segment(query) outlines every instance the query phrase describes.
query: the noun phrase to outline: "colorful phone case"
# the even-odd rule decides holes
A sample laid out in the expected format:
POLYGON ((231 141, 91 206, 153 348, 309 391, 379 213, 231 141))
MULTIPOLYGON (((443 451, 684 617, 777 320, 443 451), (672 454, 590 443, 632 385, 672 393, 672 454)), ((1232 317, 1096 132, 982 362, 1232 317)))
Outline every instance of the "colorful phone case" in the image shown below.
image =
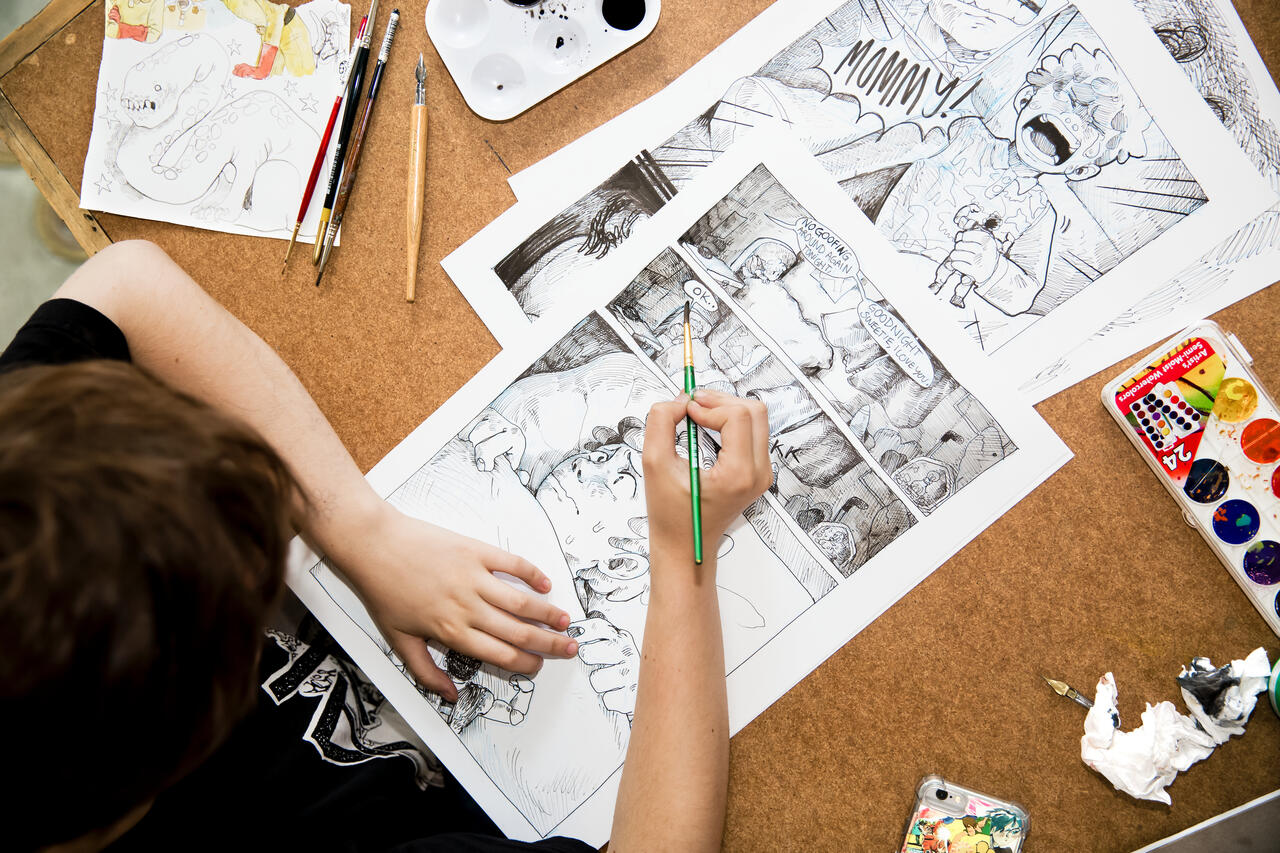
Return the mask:
POLYGON ((1280 635, 1280 465, 1280 410, 1249 367, 1251 361, 1240 342, 1209 320, 1188 328, 1102 388, 1102 402, 1182 509, 1186 522, 1198 530, 1272 630, 1280 635))
POLYGON ((921 851, 936 851, 940 853, 1020 853, 1030 827, 1030 816, 1018 805, 1010 801, 1003 801, 951 783, 936 774, 923 778, 918 786, 916 803, 908 823, 902 853, 917 853, 921 851))

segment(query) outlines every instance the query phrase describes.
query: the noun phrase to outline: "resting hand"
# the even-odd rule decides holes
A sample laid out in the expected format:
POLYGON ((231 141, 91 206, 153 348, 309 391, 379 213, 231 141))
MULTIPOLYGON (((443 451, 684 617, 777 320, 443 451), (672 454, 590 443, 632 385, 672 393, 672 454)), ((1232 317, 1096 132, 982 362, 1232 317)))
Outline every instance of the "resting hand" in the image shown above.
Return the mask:
POLYGON ((569 625, 568 634, 578 640, 578 656, 584 664, 593 667, 588 675, 591 686, 600 696, 606 709, 632 717, 634 713, 640 665, 640 654, 632 635, 612 624, 598 612, 593 612, 584 620, 569 625))
POLYGON ((768 450, 769 427, 765 404, 707 389, 697 389, 693 402, 683 395, 671 402, 657 404, 651 408, 646 428, 643 459, 652 551, 670 547, 692 558, 692 527, 688 462, 675 454, 676 429, 686 413, 700 426, 720 432, 722 447, 713 467, 700 471, 703 542, 718 543, 733 520, 771 485, 773 477, 768 450))
POLYGON ((419 684, 456 702, 457 692, 452 680, 434 663, 425 641, 430 638, 462 653, 515 673, 534 674, 541 668, 542 656, 572 658, 579 644, 559 633, 569 626, 570 615, 539 597, 552 589, 550 579, 524 559, 481 542, 407 516, 382 503, 371 524, 343 540, 358 543, 346 553, 332 555, 356 585, 380 630, 419 684), (519 588, 495 576, 498 571, 524 581, 519 588))

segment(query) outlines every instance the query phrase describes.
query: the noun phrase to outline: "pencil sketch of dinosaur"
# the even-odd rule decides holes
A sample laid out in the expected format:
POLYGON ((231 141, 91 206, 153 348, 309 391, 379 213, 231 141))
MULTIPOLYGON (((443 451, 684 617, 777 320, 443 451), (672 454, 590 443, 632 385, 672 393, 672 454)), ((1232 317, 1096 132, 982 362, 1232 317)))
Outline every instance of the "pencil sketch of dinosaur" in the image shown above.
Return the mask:
POLYGON ((229 99, 228 56, 218 41, 208 35, 192 34, 158 50, 132 67, 124 78, 118 107, 127 119, 117 141, 113 159, 122 179, 142 196, 166 204, 189 206, 194 218, 264 230, 287 227, 288 211, 266 199, 293 198, 300 192, 300 177, 288 158, 300 147, 312 151, 318 143, 317 135, 285 101, 271 92, 257 91, 229 99), (255 204, 255 190, 269 183, 271 189, 255 204))

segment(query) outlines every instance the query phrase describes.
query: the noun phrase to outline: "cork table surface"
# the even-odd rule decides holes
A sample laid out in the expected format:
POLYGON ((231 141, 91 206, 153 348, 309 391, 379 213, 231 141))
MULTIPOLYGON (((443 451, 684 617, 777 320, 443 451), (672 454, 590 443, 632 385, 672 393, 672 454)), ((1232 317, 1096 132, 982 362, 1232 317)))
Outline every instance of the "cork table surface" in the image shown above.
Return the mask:
MULTIPOLYGON (((1179 700, 1172 676, 1196 654, 1223 662, 1264 644, 1274 660, 1280 644, 1177 509, 1097 402, 1099 388, 1118 368, 1110 368, 1037 406, 1076 457, 749 725, 733 739, 726 850, 896 850, 918 780, 931 772, 1023 804, 1033 816, 1027 850, 1130 851, 1280 787, 1280 720, 1263 705, 1246 732, 1177 779, 1171 808, 1122 796, 1080 761, 1081 709, 1052 694, 1038 678, 1043 671, 1089 691, 1102 671, 1112 670, 1121 688, 1121 714, 1132 725, 1147 701, 1179 700)), ((311 265, 299 263, 279 278, 282 243, 75 210, 94 104, 104 22, 102 0, 53 0, 49 9, 0 47, 0 131, 87 248, 142 237, 161 245, 213 295, 278 350, 313 395, 364 470, 372 466, 497 353, 498 347, 437 262, 515 202, 505 179, 662 88, 769 4, 763 0, 665 0, 658 28, 649 39, 513 121, 489 123, 468 111, 420 24, 427 0, 400 0, 404 22, 380 95, 387 105, 410 103, 417 54, 427 57, 431 127, 426 224, 416 304, 402 299, 404 166, 409 138, 408 116, 389 106, 375 120, 342 238, 323 288, 312 287, 311 265)), ((1280 288, 1273 286, 1215 315, 1249 347, 1262 381, 1280 392, 1280 288)), ((1271 0, 1235 0, 1273 75, 1280 67, 1280 7, 1271 0)))

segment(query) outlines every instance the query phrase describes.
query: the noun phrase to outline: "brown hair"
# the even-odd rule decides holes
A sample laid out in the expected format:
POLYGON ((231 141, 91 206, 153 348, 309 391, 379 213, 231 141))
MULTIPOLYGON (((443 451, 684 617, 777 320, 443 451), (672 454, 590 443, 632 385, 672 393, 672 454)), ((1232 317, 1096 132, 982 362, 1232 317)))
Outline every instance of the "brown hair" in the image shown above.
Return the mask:
POLYGON ((189 397, 173 392, 127 363, 96 361, 56 367, 27 367, 0 377, 0 732, 5 733, 5 774, 15 783, 8 796, 20 847, 68 840, 113 823, 202 762, 251 704, 263 626, 282 589, 294 482, 284 463, 251 429, 189 397))

